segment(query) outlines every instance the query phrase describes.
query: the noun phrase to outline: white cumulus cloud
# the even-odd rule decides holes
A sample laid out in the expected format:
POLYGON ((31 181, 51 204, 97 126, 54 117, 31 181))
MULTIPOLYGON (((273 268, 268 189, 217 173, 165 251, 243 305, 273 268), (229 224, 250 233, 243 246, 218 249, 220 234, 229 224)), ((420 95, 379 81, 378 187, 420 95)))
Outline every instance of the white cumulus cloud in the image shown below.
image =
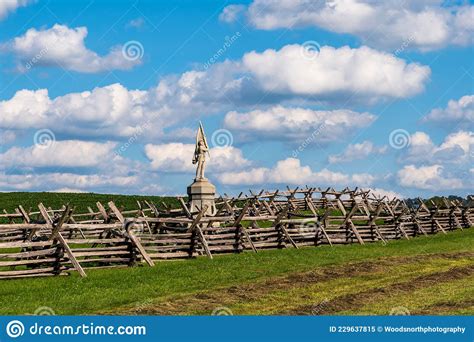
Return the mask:
POLYGON ((423 132, 416 132, 410 136, 410 144, 405 155, 401 156, 401 161, 418 164, 419 163, 426 163, 441 164, 448 163, 461 164, 472 161, 472 157, 471 152, 474 151, 474 133, 467 131, 460 131, 447 135, 441 144, 437 145, 432 141, 429 135, 423 132))
POLYGON ((273 168, 267 168, 263 167, 250 169, 246 171, 230 172, 225 172, 216 176, 222 184, 231 185, 240 185, 279 184, 291 184, 295 185, 314 184, 332 186, 368 186, 374 182, 375 177, 368 174, 353 174, 351 175, 338 172, 334 172, 327 169, 323 169, 319 171, 314 171, 308 166, 302 166, 300 160, 295 158, 289 158, 277 162, 273 168))
POLYGON ((139 181, 139 177, 134 175, 128 176, 120 176, 100 174, 94 175, 89 175, 70 173, 64 173, 56 172, 40 174, 36 173, 8 174, 0 172, 0 190, 3 191, 53 191, 57 189, 66 188, 75 189, 80 191, 91 190, 97 191, 101 190, 110 194, 112 188, 121 188, 122 190, 136 185, 139 181))
MULTIPOLYGON (((193 172, 196 167, 192 162, 195 146, 194 144, 172 143, 158 145, 148 144, 145 147, 145 153, 149 160, 153 169, 169 172, 193 172)), ((250 161, 244 158, 241 150, 231 146, 225 147, 216 147, 210 149, 210 158, 208 157, 206 166, 209 172, 220 172, 240 169, 250 165, 250 161)))
POLYGON ((40 66, 55 66, 74 71, 88 73, 93 73, 111 70, 128 70, 140 63, 140 59, 126 58, 122 51, 122 46, 114 46, 107 55, 101 56, 89 49, 85 45, 85 40, 88 34, 88 29, 85 27, 70 28, 64 25, 56 24, 52 28, 38 30, 34 28, 29 29, 24 35, 15 38, 6 44, 7 49, 15 53, 18 59, 19 70, 24 71, 30 68, 40 66))
POLYGON ((376 155, 384 154, 387 150, 387 146, 378 147, 374 145, 371 141, 362 141, 364 142, 353 144, 349 144, 346 148, 341 154, 337 155, 333 155, 329 156, 329 163, 336 163, 349 162, 355 160, 367 159, 369 156, 376 155))
POLYGON ((336 94, 357 94, 358 97, 381 98, 387 97, 402 98, 410 97, 423 91, 424 85, 430 74, 430 68, 416 63, 408 63, 393 55, 375 50, 365 46, 358 48, 351 48, 347 46, 336 48, 328 46, 321 47, 320 51, 309 55, 305 46, 295 44, 285 46, 279 50, 269 49, 261 53, 255 52, 250 52, 244 55, 242 63, 255 79, 263 90, 273 93, 301 95, 299 96, 318 95, 323 98, 336 94))
POLYGON ((275 106, 270 108, 261 110, 254 110, 249 112, 241 113, 234 111, 228 112, 225 117, 224 122, 225 127, 234 132, 238 132, 247 139, 260 139, 263 137, 279 140, 286 139, 298 142, 314 136, 314 140, 320 143, 324 143, 334 141, 351 134, 356 130, 361 128, 368 127, 371 123, 375 121, 375 116, 369 113, 360 113, 345 109, 337 110, 316 110, 294 107, 275 106))
MULTIPOLYGON (((81 92, 70 93, 54 98, 50 97, 47 89, 30 90, 26 89, 18 90, 11 98, 0 101, 0 127, 8 130, 53 127, 55 132, 64 132, 73 136, 128 137, 140 134, 141 138, 151 140, 163 137, 163 130, 193 117, 198 113, 216 114, 236 107, 247 108, 252 105, 265 105, 293 101, 301 103, 313 103, 318 100, 333 102, 343 96, 357 95, 358 100, 375 100, 390 97, 409 97, 421 91, 430 72, 429 68, 413 63, 408 64, 402 59, 364 47, 358 49, 323 47, 315 59, 307 59, 302 52, 303 47, 298 45, 288 45, 279 50, 267 50, 262 53, 252 52, 245 54, 241 61, 225 61, 214 65, 206 71, 192 70, 176 76, 168 76, 161 79, 157 86, 144 90, 131 90, 118 83, 81 92)), ((348 129, 367 126, 374 118, 371 114, 350 112, 345 110, 325 111, 314 111, 302 109, 282 109, 277 107, 268 111, 250 113, 246 116, 250 122, 255 117, 271 116, 281 117, 281 112, 287 112, 289 117, 285 122, 287 132, 302 130, 294 125, 302 125, 295 117, 302 114, 311 124, 324 123, 328 133, 344 134, 348 129), (357 117, 352 122, 350 116, 357 117)), ((232 118, 240 114, 229 114, 229 124, 232 118)))
POLYGON ((236 21, 241 13, 245 10, 245 6, 243 5, 230 5, 225 7, 219 16, 219 21, 230 23, 236 21))
POLYGON ((160 125, 161 114, 165 115, 162 108, 148 100, 148 91, 129 90, 119 84, 113 84, 108 86, 95 88, 91 91, 86 91, 78 93, 70 93, 50 99, 47 89, 33 90, 20 90, 9 100, 0 101, 0 128, 22 129, 51 127, 54 132, 64 132, 76 135, 84 135, 100 137, 109 136, 117 136, 121 137, 132 136, 138 132, 146 130, 153 136, 162 132, 159 128, 152 129, 153 124, 160 125))
POLYGON ((114 156, 113 151, 116 144, 112 142, 102 143, 73 140, 67 140, 65 141, 56 141, 49 146, 36 145, 28 147, 12 147, 4 153, 0 153, 0 167, 93 167, 97 166, 105 160, 112 160, 114 156))
POLYGON ((426 116, 423 119, 424 122, 434 122, 442 124, 451 123, 465 127, 473 127, 474 123, 474 95, 467 95, 462 97, 458 100, 450 100, 446 108, 438 108, 434 109, 426 116))
POLYGON ((266 30, 283 29, 293 29, 303 27, 318 27, 333 32, 353 35, 358 37, 366 44, 383 48, 401 50, 417 48, 424 51, 441 48, 451 44, 464 46, 473 43, 474 23, 474 7, 470 5, 447 4, 440 0, 429 0, 401 2, 396 0, 381 1, 363 0, 294 0, 290 1, 254 0, 247 9, 246 14, 251 24, 256 28, 266 30))
POLYGON ((0 3, 0 20, 4 19, 9 13, 13 12, 18 8, 27 5, 29 1, 27 0, 1 0, 0 3))
POLYGON ((425 166, 406 165, 402 169, 398 171, 397 175, 399 184, 404 187, 438 191, 443 190, 453 190, 460 189, 468 185, 463 185, 463 181, 462 179, 445 175, 445 169, 442 165, 436 164, 435 165, 425 166))

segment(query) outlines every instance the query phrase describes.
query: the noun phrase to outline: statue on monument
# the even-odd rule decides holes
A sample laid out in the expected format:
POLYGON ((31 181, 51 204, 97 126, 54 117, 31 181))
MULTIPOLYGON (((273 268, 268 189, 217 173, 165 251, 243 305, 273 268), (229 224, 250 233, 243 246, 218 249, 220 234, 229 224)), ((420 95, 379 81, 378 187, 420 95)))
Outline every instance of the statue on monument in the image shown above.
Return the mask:
POLYGON ((204 176, 205 167, 206 159, 206 153, 210 157, 209 149, 203 127, 201 122, 196 137, 196 143, 195 150, 192 162, 193 164, 197 164, 196 174, 195 181, 206 180, 204 176))
POLYGON ((209 148, 202 124, 200 123, 196 137, 196 142, 195 149, 192 161, 193 164, 197 164, 196 175, 193 183, 187 187, 188 199, 188 207, 191 212, 194 213, 199 211, 206 206, 208 210, 203 214, 206 216, 212 216, 216 214, 215 198, 216 188, 204 175, 207 157, 210 157, 209 148))

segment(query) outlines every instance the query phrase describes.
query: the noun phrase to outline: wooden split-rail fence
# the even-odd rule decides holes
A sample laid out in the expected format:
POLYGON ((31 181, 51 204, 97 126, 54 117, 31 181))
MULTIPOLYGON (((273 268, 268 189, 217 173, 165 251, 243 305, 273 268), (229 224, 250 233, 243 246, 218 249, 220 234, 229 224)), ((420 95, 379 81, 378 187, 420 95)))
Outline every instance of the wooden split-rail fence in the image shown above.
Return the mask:
POLYGON ((249 251, 257 253, 263 249, 296 248, 311 246, 376 242, 386 243, 394 239, 410 239, 420 235, 445 234, 453 230, 471 228, 474 222, 474 209, 471 196, 463 203, 442 198, 442 204, 428 203, 419 200, 417 207, 408 207, 403 200, 377 197, 369 191, 345 189, 341 191, 308 187, 279 191, 252 193, 236 197, 222 196, 216 200, 217 214, 211 217, 204 216, 205 208, 200 212, 190 212, 183 199, 178 197, 181 208, 159 207, 150 201, 138 202, 136 210, 125 210, 118 208, 112 201, 105 205, 97 201, 95 209, 89 208, 87 213, 75 213, 73 207, 66 205, 59 209, 46 208, 41 202, 35 211, 27 210, 20 204, 12 214, 4 210, 0 217, 5 223, 0 224, 0 279, 67 275, 74 270, 85 278, 87 269, 141 265, 153 266, 159 260, 196 257, 202 255, 211 258, 216 254, 249 251))

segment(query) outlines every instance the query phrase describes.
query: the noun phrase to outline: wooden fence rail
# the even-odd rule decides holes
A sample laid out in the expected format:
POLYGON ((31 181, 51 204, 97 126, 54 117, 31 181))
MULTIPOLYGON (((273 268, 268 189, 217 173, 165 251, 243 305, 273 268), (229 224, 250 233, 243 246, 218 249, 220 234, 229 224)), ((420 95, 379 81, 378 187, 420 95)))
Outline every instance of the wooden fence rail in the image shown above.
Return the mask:
POLYGON ((226 196, 216 199, 217 215, 212 217, 203 216, 204 211, 192 213, 183 205, 180 209, 165 208, 161 210, 154 203, 146 201, 139 203, 136 210, 121 210, 111 201, 106 206, 98 201, 96 210, 89 208, 87 213, 75 213, 73 208, 66 205, 58 209, 47 208, 40 203, 37 211, 27 211, 20 204, 14 213, 2 212, 0 219, 7 222, 0 224, 0 279, 65 275, 75 271, 85 278, 87 269, 109 267, 127 267, 139 264, 154 265, 156 261, 167 259, 190 258, 202 255, 211 258, 217 254, 250 251, 255 253, 264 249, 295 248, 324 245, 378 242, 386 244, 395 239, 410 239, 419 235, 446 234, 451 230, 472 228, 474 219, 474 210, 471 197, 464 203, 443 199, 442 205, 420 201, 415 208, 409 208, 403 200, 377 197, 367 191, 345 189, 341 191, 307 187, 280 191, 253 193, 232 198, 226 196))

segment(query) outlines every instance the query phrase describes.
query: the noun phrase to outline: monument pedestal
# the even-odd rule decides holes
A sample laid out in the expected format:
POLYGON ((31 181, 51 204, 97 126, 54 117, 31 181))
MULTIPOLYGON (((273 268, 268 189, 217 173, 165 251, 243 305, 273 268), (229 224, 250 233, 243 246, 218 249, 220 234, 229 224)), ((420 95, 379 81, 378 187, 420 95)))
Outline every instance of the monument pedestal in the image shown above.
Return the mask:
POLYGON ((187 187, 187 192, 189 199, 188 205, 189 209, 192 213, 200 211, 203 207, 203 206, 207 205, 208 207, 205 213, 205 216, 213 216, 216 214, 215 199, 215 194, 216 190, 215 186, 206 179, 200 179, 195 181, 187 187))

